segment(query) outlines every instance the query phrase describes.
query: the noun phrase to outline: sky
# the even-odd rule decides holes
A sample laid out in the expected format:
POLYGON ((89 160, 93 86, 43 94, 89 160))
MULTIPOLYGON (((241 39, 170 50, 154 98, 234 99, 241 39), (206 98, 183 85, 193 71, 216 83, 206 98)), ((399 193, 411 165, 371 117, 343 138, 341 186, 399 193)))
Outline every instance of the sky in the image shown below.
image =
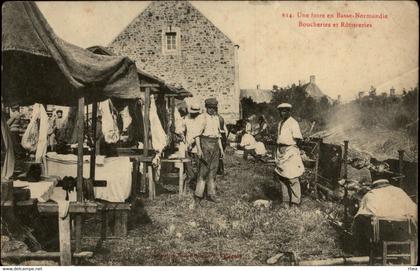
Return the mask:
MULTIPOLYGON (((240 88, 272 88, 273 84, 283 87, 300 81, 308 83, 310 75, 315 75, 317 84, 323 92, 333 98, 340 94, 343 100, 354 99, 359 91, 368 91, 371 85, 376 87, 378 93, 387 92, 393 86, 399 93, 404 88, 409 89, 418 85, 419 9, 415 2, 404 2, 376 1, 364 2, 324 1, 290 2, 260 1, 191 1, 192 5, 202 13, 238 46, 240 88), (347 22, 372 24, 371 28, 326 27, 299 27, 299 21, 308 24, 314 23, 336 23, 347 22), (344 18, 335 18, 337 13, 346 14, 386 14, 388 19, 344 18), (334 18, 298 18, 298 14, 305 14, 334 14, 334 18), (283 17, 282 14, 292 14, 293 18, 283 17)), ((117 1, 93 2, 37 2, 40 9, 58 36, 67 41, 82 47, 97 45, 107 46, 133 19, 141 13, 150 2, 117 1)))

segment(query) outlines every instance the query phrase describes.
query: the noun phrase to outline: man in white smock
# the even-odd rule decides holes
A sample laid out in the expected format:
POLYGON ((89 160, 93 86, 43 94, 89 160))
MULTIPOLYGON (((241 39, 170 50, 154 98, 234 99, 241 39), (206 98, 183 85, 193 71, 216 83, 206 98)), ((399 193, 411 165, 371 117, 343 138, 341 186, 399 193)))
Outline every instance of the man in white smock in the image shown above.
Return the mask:
POLYGON ((282 103, 277 107, 281 117, 278 128, 276 159, 275 178, 279 181, 281 186, 282 200, 283 203, 288 203, 290 206, 295 205, 299 205, 301 201, 301 190, 299 180, 298 178, 303 174, 304 170, 303 163, 300 155, 300 151, 298 147, 301 143, 303 139, 298 122, 290 115, 292 105, 286 103, 282 103))

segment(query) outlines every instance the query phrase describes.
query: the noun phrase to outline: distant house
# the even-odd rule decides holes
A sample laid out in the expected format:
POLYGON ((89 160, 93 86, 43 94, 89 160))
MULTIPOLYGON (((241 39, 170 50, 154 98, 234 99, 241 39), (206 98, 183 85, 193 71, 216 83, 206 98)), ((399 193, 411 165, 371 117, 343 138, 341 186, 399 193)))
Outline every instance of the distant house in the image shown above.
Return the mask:
POLYGON ((135 61, 138 68, 156 76, 175 86, 180 85, 197 97, 201 100, 211 97, 217 98, 219 102, 219 111, 229 123, 239 119, 240 101, 238 58, 237 51, 239 47, 211 22, 188 1, 153 1, 116 37, 109 46, 109 49, 118 55, 126 55, 135 61))
POLYGON ((316 99, 320 99, 325 96, 326 96, 329 102, 333 102, 333 99, 323 93, 319 87, 317 85, 315 81, 316 78, 315 75, 312 75, 311 74, 309 83, 307 83, 302 86, 304 89, 308 94, 310 96, 316 99))
POLYGON ((259 103, 265 103, 263 102, 269 103, 271 100, 273 93, 274 92, 270 89, 261 89, 258 84, 256 89, 241 89, 240 94, 240 98, 242 101, 242 98, 251 98, 254 102, 259 103))

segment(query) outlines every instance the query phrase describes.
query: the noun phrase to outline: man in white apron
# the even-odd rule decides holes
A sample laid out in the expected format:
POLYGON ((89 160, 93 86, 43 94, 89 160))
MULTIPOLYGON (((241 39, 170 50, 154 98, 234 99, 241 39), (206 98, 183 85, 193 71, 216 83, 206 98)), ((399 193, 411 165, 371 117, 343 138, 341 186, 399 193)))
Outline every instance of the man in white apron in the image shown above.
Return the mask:
POLYGON ((298 122, 289 115, 292 107, 289 103, 282 103, 277 107, 281 117, 281 121, 279 122, 277 143, 275 177, 281 184, 282 202, 290 205, 288 206, 299 205, 301 201, 301 190, 299 180, 298 178, 303 174, 304 168, 299 149, 297 146, 301 143, 303 139, 298 122))

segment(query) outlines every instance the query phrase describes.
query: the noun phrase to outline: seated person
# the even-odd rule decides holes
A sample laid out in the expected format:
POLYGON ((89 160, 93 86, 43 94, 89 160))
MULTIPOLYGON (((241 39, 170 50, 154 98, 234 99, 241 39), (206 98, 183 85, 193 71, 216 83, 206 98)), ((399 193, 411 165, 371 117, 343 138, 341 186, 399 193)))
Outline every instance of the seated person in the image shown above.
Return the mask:
MULTIPOLYGON (((369 241, 372 237, 372 232, 371 220, 373 217, 384 218, 391 220, 411 220, 413 224, 417 225, 417 206, 406 193, 406 192, 399 188, 390 184, 388 180, 382 178, 380 172, 371 171, 373 183, 372 183, 370 191, 365 194, 361 200, 359 209, 355 216, 352 228, 356 240, 356 245, 358 245, 358 250, 364 252, 369 246, 369 241)), ((391 239, 399 239, 403 237, 397 235, 400 233, 394 230, 385 235, 391 239)))
POLYGON ((252 155, 254 157, 258 157, 263 156, 266 154, 266 150, 264 144, 255 140, 254 136, 248 133, 245 133, 242 138, 241 141, 240 146, 244 151, 244 159, 246 160, 248 156, 248 154, 252 155))
POLYGON ((256 131, 255 131, 254 135, 257 141, 265 141, 269 135, 268 129, 268 125, 266 120, 264 116, 262 114, 259 118, 256 131))

